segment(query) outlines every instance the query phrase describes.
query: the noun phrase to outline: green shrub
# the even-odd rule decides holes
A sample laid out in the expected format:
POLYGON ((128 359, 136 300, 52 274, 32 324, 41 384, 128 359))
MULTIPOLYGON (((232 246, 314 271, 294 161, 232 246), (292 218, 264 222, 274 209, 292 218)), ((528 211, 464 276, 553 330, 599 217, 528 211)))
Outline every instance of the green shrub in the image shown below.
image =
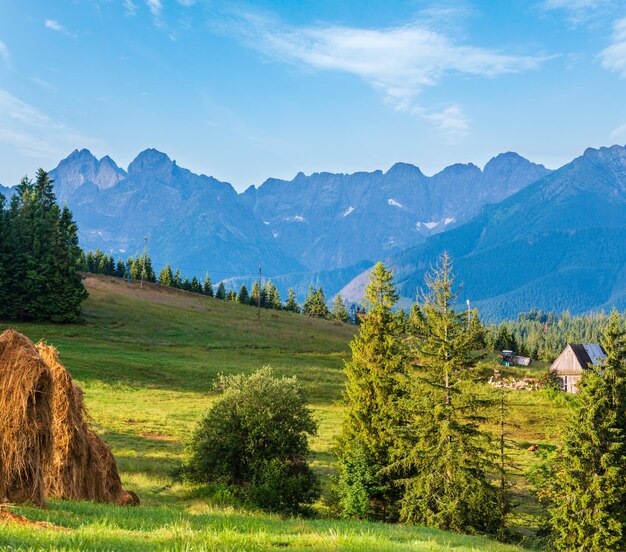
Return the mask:
POLYGON ((264 509, 285 514, 305 513, 308 505, 320 496, 320 482, 307 463, 309 452, 308 437, 315 434, 317 426, 307 405, 307 398, 301 385, 296 378, 275 378, 268 366, 251 375, 221 376, 216 385, 224 393, 199 424, 188 445, 188 457, 181 470, 186 480, 203 484, 218 483, 235 486, 244 497, 264 509))

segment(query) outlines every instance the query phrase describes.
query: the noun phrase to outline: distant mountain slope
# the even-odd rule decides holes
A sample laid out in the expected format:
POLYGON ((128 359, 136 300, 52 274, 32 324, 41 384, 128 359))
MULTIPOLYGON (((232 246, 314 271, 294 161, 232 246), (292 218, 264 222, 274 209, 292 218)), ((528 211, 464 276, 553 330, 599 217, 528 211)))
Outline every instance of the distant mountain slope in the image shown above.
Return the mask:
POLYGON ((545 167, 534 164, 514 153, 506 153, 493 158, 482 171, 474 165, 455 164, 428 178, 415 166, 399 162, 386 172, 343 174, 319 173, 308 176, 300 173, 290 182, 270 178, 258 188, 251 187, 242 195, 245 202, 271 230, 281 248, 309 268, 315 270, 350 266, 364 259, 378 259, 422 242, 427 237, 465 222, 478 213, 485 204, 498 202, 549 173, 545 167))
POLYGON ((440 253, 446 249, 454 258, 457 273, 464 284, 464 296, 480 307, 485 316, 496 318, 511 317, 533 305, 541 309, 566 310, 576 313, 612 306, 626 307, 626 147, 614 146, 609 148, 589 149, 582 156, 496 205, 488 207, 472 221, 449 232, 432 237, 423 244, 392 256, 389 261, 395 271, 402 295, 414 298, 416 288, 423 284, 424 273, 440 253))
POLYGON ((267 274, 280 274, 302 270, 301 265, 278 249, 268 228, 256 219, 252 212, 242 203, 231 185, 181 168, 165 154, 149 149, 139 154, 126 171, 120 169, 108 156, 98 161, 88 150, 76 151, 50 172, 58 197, 72 208, 80 230, 80 244, 87 249, 97 248, 123 256, 141 253, 146 235, 149 239, 149 251, 158 269, 165 261, 180 266, 188 274, 204 275, 205 270, 218 277, 255 271, 261 260, 267 274))

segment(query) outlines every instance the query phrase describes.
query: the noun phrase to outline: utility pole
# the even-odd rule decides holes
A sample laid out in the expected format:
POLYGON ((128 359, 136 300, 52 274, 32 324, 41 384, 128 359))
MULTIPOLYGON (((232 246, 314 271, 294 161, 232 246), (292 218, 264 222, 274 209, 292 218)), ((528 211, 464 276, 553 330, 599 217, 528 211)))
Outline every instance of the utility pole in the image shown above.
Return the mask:
POLYGON ((142 268, 141 277, 140 288, 144 287, 143 286, 143 283, 145 270, 146 262, 146 258, 148 243, 148 237, 146 236, 144 237, 145 243, 142 260, 142 268))
POLYGON ((467 306, 467 326, 469 332, 470 326, 471 311, 470 308, 470 300, 468 299, 466 300, 467 306))
POLYGON ((259 276, 258 285, 259 289, 258 298, 257 304, 258 302, 257 318, 259 322, 260 320, 261 308, 261 301, 262 279, 262 267, 260 262, 259 265, 259 276))

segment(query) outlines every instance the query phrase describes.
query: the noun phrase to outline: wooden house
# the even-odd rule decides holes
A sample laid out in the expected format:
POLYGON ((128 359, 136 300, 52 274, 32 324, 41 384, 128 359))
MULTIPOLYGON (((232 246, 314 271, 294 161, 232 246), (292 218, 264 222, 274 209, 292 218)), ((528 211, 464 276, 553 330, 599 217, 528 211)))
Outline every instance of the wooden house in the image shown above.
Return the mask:
POLYGON ((557 358, 552 365, 550 371, 555 372, 561 383, 561 387, 564 392, 575 394, 584 371, 590 364, 597 365, 601 365, 606 355, 600 344, 569 344, 557 358))

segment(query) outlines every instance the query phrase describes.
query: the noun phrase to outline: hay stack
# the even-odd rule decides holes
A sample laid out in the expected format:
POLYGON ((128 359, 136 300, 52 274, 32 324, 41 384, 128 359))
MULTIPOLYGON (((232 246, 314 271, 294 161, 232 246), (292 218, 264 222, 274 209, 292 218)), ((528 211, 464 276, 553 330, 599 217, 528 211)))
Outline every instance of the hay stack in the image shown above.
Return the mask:
POLYGON ((14 330, 7 330, 0 335, 0 501, 19 502, 29 502, 40 506, 44 506, 44 465, 50 461, 52 450, 51 407, 53 382, 50 370, 30 340, 14 330))
POLYGON ((135 494, 123 490, 115 459, 109 447, 96 433, 89 429, 84 404, 82 390, 73 383, 70 375, 59 361, 56 348, 38 342, 37 347, 41 356, 50 369, 53 381, 52 408, 52 428, 54 443, 52 462, 47 465, 45 471, 45 485, 46 495, 51 497, 76 500, 89 500, 127 505, 136 505, 140 502, 135 494))

